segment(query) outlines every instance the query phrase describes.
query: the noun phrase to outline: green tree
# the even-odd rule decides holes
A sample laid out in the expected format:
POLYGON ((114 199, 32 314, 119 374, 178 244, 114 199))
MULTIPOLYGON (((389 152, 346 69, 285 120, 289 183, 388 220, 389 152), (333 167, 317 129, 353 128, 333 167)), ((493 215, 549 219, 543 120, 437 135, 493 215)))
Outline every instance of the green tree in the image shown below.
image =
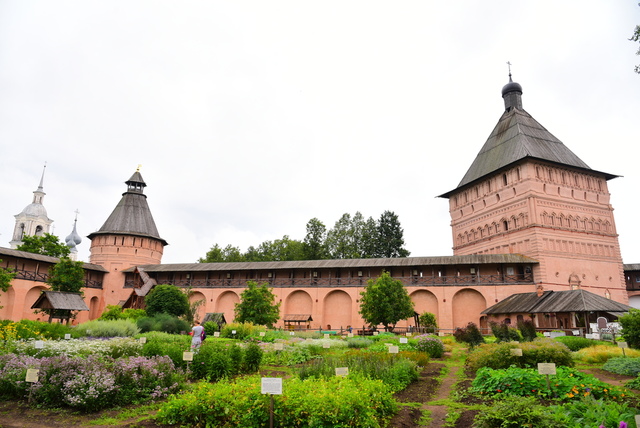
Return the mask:
POLYGON ((61 260, 50 268, 47 283, 53 291, 58 291, 78 293, 83 294, 82 289, 85 285, 84 278, 85 272, 83 266, 83 262, 78 261, 74 261, 64 256, 61 260))
POLYGON ((307 232, 303 244, 303 254, 305 260, 319 260, 326 259, 328 255, 326 247, 326 233, 327 235, 326 227, 318 218, 313 218, 306 224, 306 230, 307 232))
POLYGON ((251 262, 274 261, 288 261, 303 260, 304 256, 303 251, 303 244, 301 241, 290 239, 288 235, 284 235, 283 238, 273 241, 267 240, 260 244, 257 248, 252 246, 247 251, 244 255, 245 260, 251 262))
POLYGON ((370 279, 366 288, 361 294, 360 313, 365 321, 371 325, 376 325, 380 324, 384 325, 386 331, 392 331, 398 321, 414 316, 414 305, 407 291, 401 281, 395 279, 390 276, 389 272, 383 271, 380 277, 375 280, 370 279))
MULTIPOLYGON (((11 284, 11 282, 15 276, 15 272, 12 272, 11 270, 4 268, 0 268, 0 291, 5 292, 10 288, 11 284)), ((2 261, 0 258, 0 263, 2 263, 2 261)), ((1 309, 4 306, 0 306, 1 309)))
POLYGON ((60 258, 69 256, 70 252, 70 248, 63 243, 60 242, 57 236, 47 233, 41 236, 24 236, 22 240, 23 243, 17 247, 17 250, 60 258))
POLYGON ((155 286, 148 294, 145 298, 146 310, 147 314, 151 317, 160 313, 165 313, 177 317, 185 315, 189 310, 189 302, 186 294, 179 288, 173 285, 167 284, 161 284, 155 286))
POLYGON ((218 244, 215 244, 207 253, 205 257, 198 260, 198 263, 209 263, 232 262, 240 262, 245 261, 245 258, 238 247, 235 247, 231 245, 227 245, 224 249, 220 248, 218 244))
POLYGON ((622 336, 631 348, 640 349, 640 309, 630 309, 629 313, 619 317, 618 321, 622 328, 622 336))
POLYGON ((419 317, 420 327, 427 329, 428 332, 435 332, 438 327, 436 318, 434 314, 429 312, 423 312, 419 317))
POLYGON ((275 296, 273 293, 273 289, 268 287, 267 282, 260 285, 254 281, 247 281, 247 288, 242 293, 240 297, 240 303, 235 304, 235 321, 240 323, 245 322, 249 322, 258 325, 265 325, 270 328, 275 324, 280 317, 280 303, 275 303, 275 296))
POLYGON ((381 216, 378 222, 378 230, 377 239, 378 241, 377 256, 386 258, 401 257, 406 257, 411 253, 404 248, 405 244, 403 234, 404 233, 399 221, 398 216, 393 212, 389 211, 385 211, 381 216))

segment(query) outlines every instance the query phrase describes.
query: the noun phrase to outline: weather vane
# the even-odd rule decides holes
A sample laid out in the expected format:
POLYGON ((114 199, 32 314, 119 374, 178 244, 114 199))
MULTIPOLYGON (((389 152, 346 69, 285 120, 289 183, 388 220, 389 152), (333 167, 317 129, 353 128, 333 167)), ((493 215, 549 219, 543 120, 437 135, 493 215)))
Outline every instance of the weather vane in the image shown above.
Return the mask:
POLYGON ((137 171, 138 172, 139 172, 142 165, 140 164, 138 164, 137 171))
POLYGON ((512 63, 511 65, 510 61, 507 61, 508 68, 509 74, 510 79, 511 77, 511 67, 512 63))

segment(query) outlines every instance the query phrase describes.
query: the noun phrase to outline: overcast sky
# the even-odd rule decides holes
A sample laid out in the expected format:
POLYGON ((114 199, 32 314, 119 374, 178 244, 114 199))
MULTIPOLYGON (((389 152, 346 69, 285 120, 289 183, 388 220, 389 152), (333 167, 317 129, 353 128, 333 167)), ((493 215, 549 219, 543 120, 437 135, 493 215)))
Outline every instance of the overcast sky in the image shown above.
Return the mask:
POLYGON ((42 1, 0 0, 0 246, 9 247, 16 216, 31 202, 46 161, 44 204, 62 241, 71 232, 76 208, 79 212, 80 258, 88 262, 90 241, 85 236, 101 227, 120 199, 127 180, 141 163, 148 201, 161 237, 168 241, 163 263, 193 263, 214 244, 246 247, 286 236, 303 240, 307 221, 316 216, 330 229, 344 212, 377 218, 387 209, 398 214, 411 256, 452 255, 452 242, 447 199, 436 198, 458 184, 505 109, 500 90, 508 81, 507 61, 511 61, 514 80, 523 86, 523 108, 594 169, 622 176, 609 182, 624 263, 640 263, 639 200, 640 76, 633 72, 638 44, 628 40, 640 18, 637 1, 320 1, 42 1))

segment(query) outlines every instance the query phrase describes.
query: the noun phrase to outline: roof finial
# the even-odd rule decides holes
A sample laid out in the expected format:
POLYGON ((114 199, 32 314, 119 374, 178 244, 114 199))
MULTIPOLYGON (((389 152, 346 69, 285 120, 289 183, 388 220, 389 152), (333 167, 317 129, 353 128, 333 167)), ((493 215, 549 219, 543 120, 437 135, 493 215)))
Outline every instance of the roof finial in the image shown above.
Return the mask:
POLYGON ((43 183, 45 171, 46 170, 47 162, 45 161, 41 178, 38 188, 39 191, 42 191, 43 187, 43 183))
POLYGON ((140 164, 138 164, 136 172, 140 172, 140 169, 142 165, 140 164))
POLYGON ((509 82, 512 82, 511 65, 513 65, 509 62, 511 61, 507 61, 508 68, 509 72, 509 82))

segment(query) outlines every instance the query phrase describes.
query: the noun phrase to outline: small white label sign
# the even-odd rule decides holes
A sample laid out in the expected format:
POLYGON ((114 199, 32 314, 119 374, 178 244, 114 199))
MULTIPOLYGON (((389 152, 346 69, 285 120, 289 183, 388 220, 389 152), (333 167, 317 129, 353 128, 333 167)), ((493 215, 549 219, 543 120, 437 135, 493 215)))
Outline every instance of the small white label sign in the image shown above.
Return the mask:
POLYGON ((330 337, 330 335, 326 333, 325 332, 324 337, 325 339, 329 339, 330 337))
POLYGON ((354 337, 354 334, 352 333, 348 333, 347 337, 352 338, 354 337))
POLYGON ((41 340, 37 340, 35 343, 35 348, 38 349, 43 349, 44 347, 44 342, 41 340))
POLYGON ((141 337, 140 336, 139 341, 141 344, 145 344, 147 342, 147 338, 145 337, 141 337))
POLYGON ((539 374, 550 375, 556 375, 556 364, 554 363, 538 363, 538 372, 539 374))
POLYGON ((263 377, 265 378, 261 378, 261 394, 282 395, 282 378, 269 378, 263 377))
POLYGON ((523 352, 521 348, 514 348, 510 349, 511 356, 523 356, 523 352))
POLYGON ((38 369, 27 369, 25 381, 31 383, 33 383, 38 382, 39 376, 38 377, 39 371, 38 369))
POLYGON ((214 332, 214 337, 220 337, 220 332, 214 332))
POLYGON ((401 337, 399 340, 400 343, 402 344, 406 344, 408 343, 408 339, 405 337, 401 337))
POLYGON ((186 351, 184 352, 183 353, 183 361, 193 361, 194 353, 195 352, 186 351))
POLYGON ((282 343, 274 343, 274 350, 280 351, 284 349, 284 344, 282 343))
POLYGON ((337 367, 336 366, 335 371, 336 376, 347 376, 349 373, 348 367, 337 367))
POLYGON ((396 354, 399 352, 399 347, 397 346, 389 346, 389 353, 396 354))
POLYGON ((236 330, 232 330, 232 334, 234 335, 238 332, 236 330))
POLYGON ((267 332, 261 332, 259 333, 260 337, 265 337, 266 333, 267 332))
POLYGON ((323 344, 323 348, 325 349, 329 349, 330 347, 330 343, 328 342, 324 342, 323 344))
POLYGON ((71 334, 65 334, 64 339, 68 340, 71 339, 71 334))
POLYGON ((294 332, 290 332, 290 336, 294 336, 296 334, 294 332))
POLYGON ((626 342, 618 342, 618 347, 623 348, 628 348, 628 343, 626 342))

